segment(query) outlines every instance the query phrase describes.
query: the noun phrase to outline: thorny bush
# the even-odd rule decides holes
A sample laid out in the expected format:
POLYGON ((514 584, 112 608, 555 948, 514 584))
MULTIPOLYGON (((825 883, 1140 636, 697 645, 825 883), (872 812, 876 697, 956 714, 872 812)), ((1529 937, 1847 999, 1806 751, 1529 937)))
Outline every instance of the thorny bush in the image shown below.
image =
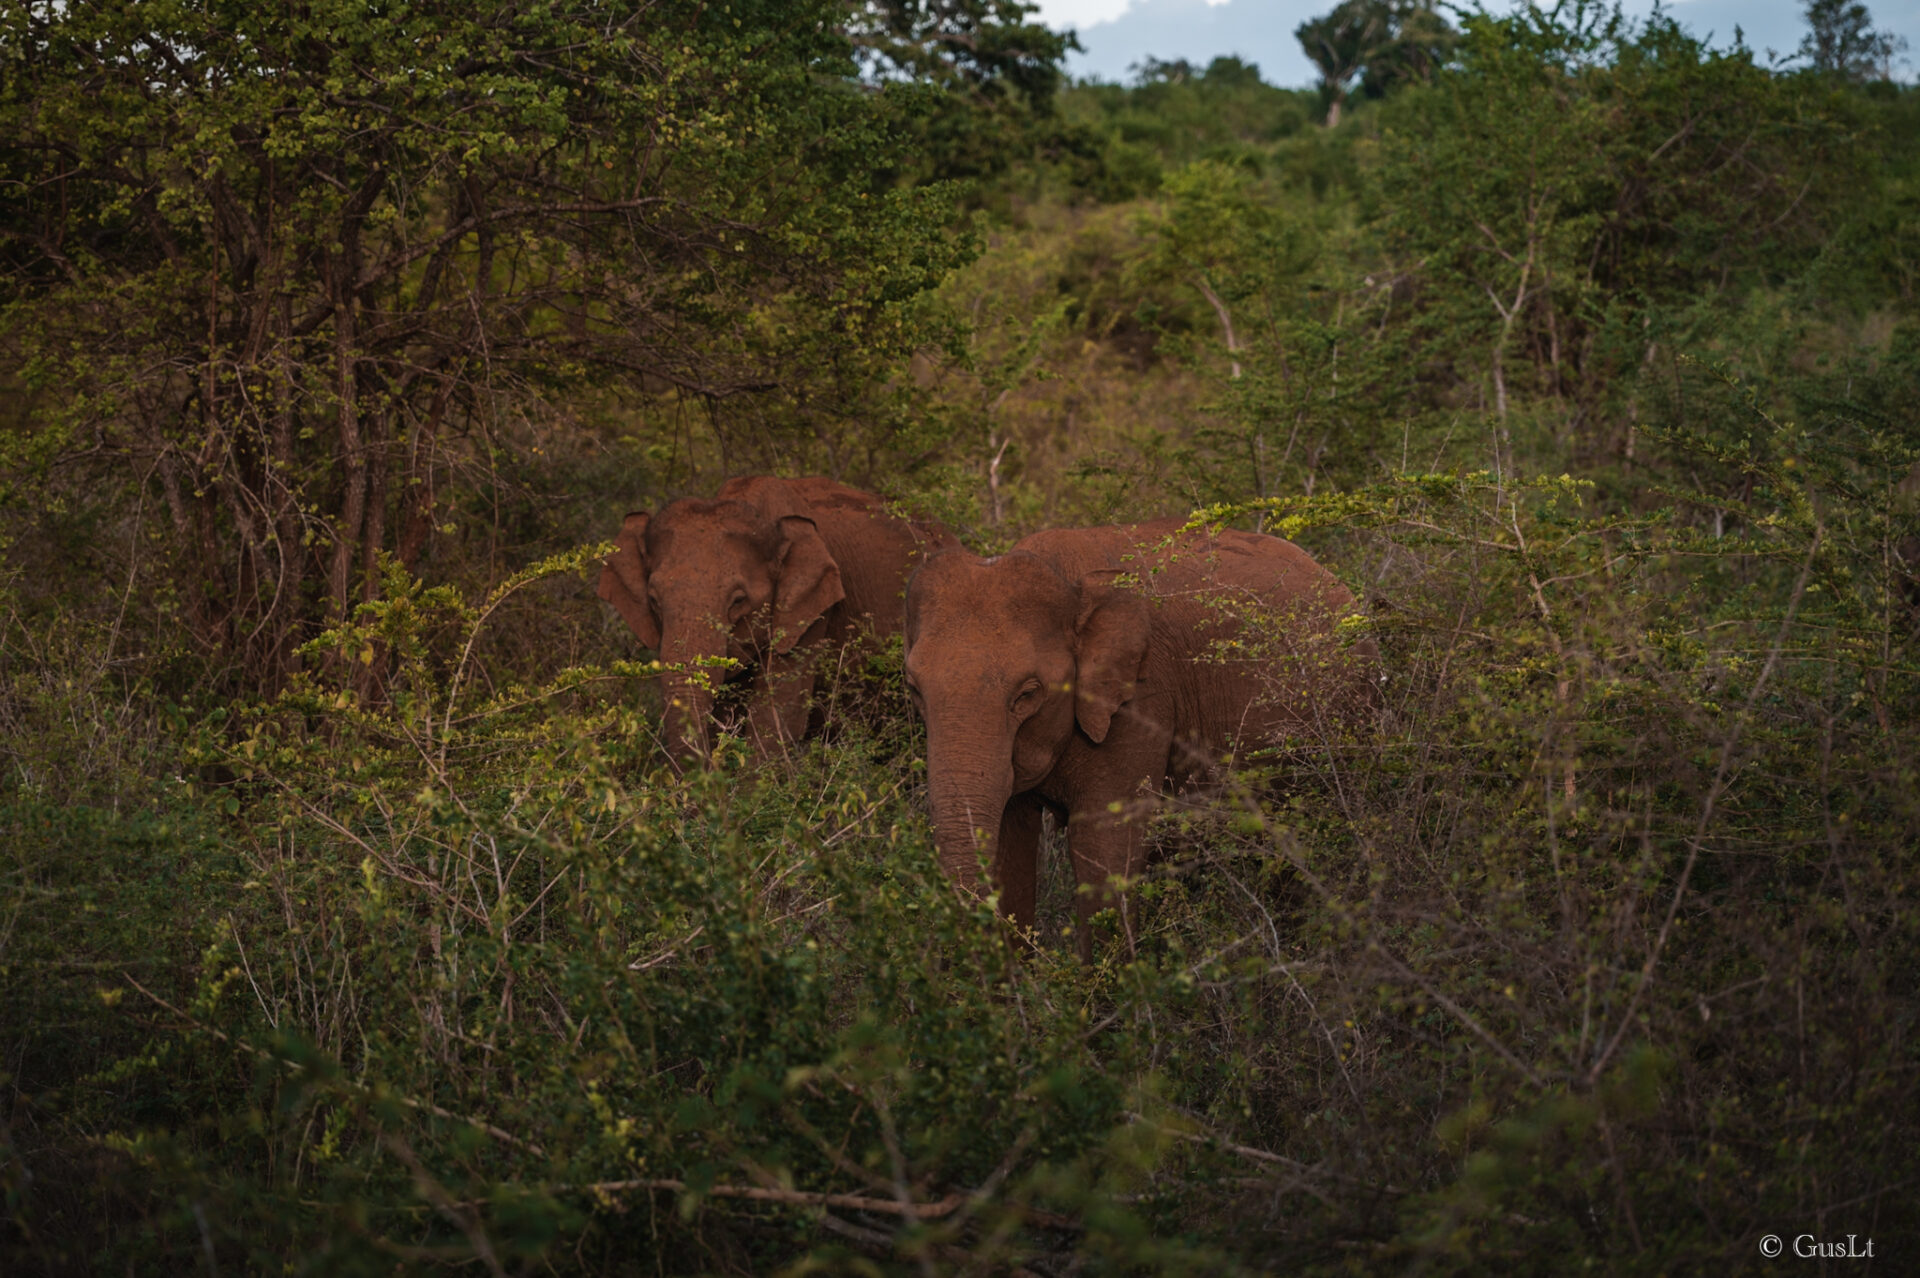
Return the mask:
MULTIPOLYGON (((27 1106, 8 1189, 22 1243, 87 1234, 99 1253, 357 1270, 450 1263, 735 1271, 908 1262, 937 1272, 1018 1264, 1033 1272, 1466 1264, 1495 1252, 1540 1269, 1571 1253, 1652 1270, 1747 1254, 1772 1221, 1887 1237, 1911 1226, 1913 969, 1913 629, 1893 550, 1914 524, 1897 484, 1915 457, 1886 438, 1838 457, 1733 392, 1742 445, 1663 434, 1655 443, 1730 481, 1648 513, 1596 515, 1585 483, 1458 472, 1196 512, 1201 521, 1249 516, 1315 546, 1361 590, 1387 679, 1377 737, 1243 757, 1215 790, 1158 806, 1135 949, 1109 935, 1089 970, 1055 932, 1022 959, 939 879, 923 820, 919 744, 889 662, 875 661, 826 740, 759 762, 728 736, 713 772, 682 778, 662 764, 645 692, 658 667, 639 662, 566 670, 533 687, 474 680, 474 640, 509 595, 588 562, 591 546, 528 570, 477 606, 392 571, 383 598, 310 646, 318 674, 204 737, 205 768, 174 788, 175 834, 99 817, 82 839, 17 789, 8 809, 16 893, 94 893, 106 918, 82 938, 15 906, 5 961, 17 973, 78 952, 92 957, 36 992, 9 981, 9 1016, 58 1003, 112 1048, 112 1063, 27 1106), (192 939, 198 960, 147 963, 115 942, 164 933, 192 939), (36 1162, 78 1148, 128 1173, 87 1191, 85 1169, 36 1162), (371 696, 352 690, 377 651, 395 674, 371 696), (104 1227, 77 1218, 98 1193, 125 1207, 104 1227), (164 876, 191 838, 190 879, 164 876)), ((1070 875, 1054 848, 1042 916, 1064 918, 1070 875)), ((63 1051, 47 1030, 13 1070, 63 1051)))

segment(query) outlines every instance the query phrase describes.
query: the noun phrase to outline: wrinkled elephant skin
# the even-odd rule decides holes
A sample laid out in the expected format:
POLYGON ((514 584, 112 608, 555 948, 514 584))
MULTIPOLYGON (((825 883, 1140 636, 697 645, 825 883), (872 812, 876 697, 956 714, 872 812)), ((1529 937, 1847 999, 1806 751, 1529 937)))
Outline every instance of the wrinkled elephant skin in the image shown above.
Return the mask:
POLYGON ((725 678, 750 678, 748 721, 757 749, 765 750, 806 735, 823 654, 851 641, 880 639, 900 631, 904 583, 925 556, 959 544, 943 527, 894 517, 879 498, 818 477, 791 480, 755 475, 728 480, 713 500, 682 498, 653 513, 628 514, 599 580, 598 594, 617 610, 637 638, 673 670, 663 680, 665 740, 678 762, 695 765, 708 759, 715 684, 725 678), (735 663, 725 675, 718 667, 722 656, 735 663))
POLYGON ((1050 531, 1029 536, 1004 556, 985 560, 958 551, 935 556, 914 576, 906 595, 906 674, 910 693, 927 726, 928 776, 936 842, 944 870, 963 889, 980 893, 983 853, 1002 912, 1020 925, 1032 925, 1042 813, 1065 817, 1076 879, 1080 953, 1091 957, 1090 915, 1115 905, 1131 938, 1125 898, 1109 886, 1115 876, 1135 877, 1144 866, 1140 829, 1126 814, 1137 800, 1200 780, 1226 749, 1340 737, 1366 719, 1377 702, 1377 654, 1370 638, 1346 644, 1335 635, 1336 621, 1354 606, 1350 592, 1295 545, 1274 537, 1236 531, 1179 533, 1181 521, 1050 531))

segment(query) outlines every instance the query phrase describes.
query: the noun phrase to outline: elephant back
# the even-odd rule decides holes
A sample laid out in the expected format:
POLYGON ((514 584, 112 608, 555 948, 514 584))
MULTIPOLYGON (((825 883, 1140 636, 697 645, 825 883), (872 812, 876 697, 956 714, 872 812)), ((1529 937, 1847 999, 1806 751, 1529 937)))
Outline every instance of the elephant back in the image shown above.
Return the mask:
POLYGON ((1155 628, 1165 651, 1184 661, 1218 668, 1223 678, 1233 669, 1267 684, 1265 699, 1282 721, 1313 717, 1303 701, 1352 713, 1377 704, 1378 651, 1371 637, 1348 644, 1336 638, 1336 624, 1355 609, 1353 592, 1299 546, 1279 537, 1233 529, 1185 529, 1185 519, 1173 518, 1137 524, 1050 530, 1032 535, 1016 545, 1052 563, 1069 580, 1110 582, 1118 578, 1155 600, 1155 628), (1222 660, 1222 643, 1232 644, 1244 657, 1222 660))
POLYGON ((1186 529, 1184 519, 1170 518, 1144 523, 1042 531, 1020 541, 1015 548, 1043 557, 1071 581, 1096 573, 1128 577, 1144 593, 1159 599, 1214 599, 1225 606, 1237 595, 1249 603, 1275 607, 1311 600, 1334 613, 1347 610, 1353 603, 1353 596, 1337 578, 1294 543, 1269 535, 1233 529, 1186 529))
POLYGON ((820 475, 786 479, 770 475, 734 478, 721 488, 718 498, 750 501, 770 519, 796 514, 813 520, 838 566, 846 596, 840 607, 848 619, 882 637, 899 633, 903 623, 905 583, 924 558, 943 549, 960 549, 960 542, 938 521, 903 518, 889 509, 885 499, 820 475))

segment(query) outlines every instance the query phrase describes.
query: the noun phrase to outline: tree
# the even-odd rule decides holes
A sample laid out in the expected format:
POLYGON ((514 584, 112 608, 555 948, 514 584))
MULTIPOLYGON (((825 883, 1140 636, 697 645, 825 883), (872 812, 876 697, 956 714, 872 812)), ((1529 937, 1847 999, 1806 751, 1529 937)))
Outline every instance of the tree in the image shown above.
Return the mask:
POLYGON ((1047 109, 1062 81, 1061 62, 1067 52, 1079 48, 1076 36, 1031 20, 1039 6, 1022 0, 854 0, 847 28, 857 48, 881 75, 900 75, 984 97, 1012 96, 1037 109, 1047 109))
POLYGON ((1350 83, 1364 72, 1366 91, 1370 97, 1380 97, 1399 84, 1426 80, 1447 60, 1455 37, 1451 27, 1436 12, 1415 0, 1346 0, 1326 15, 1302 24, 1294 31, 1306 54, 1320 72, 1322 93, 1327 103, 1327 127, 1337 127, 1350 83))
POLYGON ((1362 75, 1362 88, 1367 97, 1377 99, 1405 85, 1429 82, 1435 73, 1451 59, 1459 41, 1459 33, 1434 10, 1417 4, 1392 5, 1394 38, 1377 50, 1369 60, 1362 75))
POLYGON ((1192 287, 1205 301, 1218 324, 1233 380, 1241 378, 1242 337, 1234 322, 1234 307, 1245 299, 1266 293, 1269 277, 1297 272, 1302 249, 1275 210, 1260 201, 1247 171, 1211 160, 1202 160, 1169 174, 1165 182, 1166 214, 1145 223, 1152 236, 1153 251, 1147 263, 1147 273, 1192 287))
POLYGON ((554 394, 601 385, 698 414, 717 433, 806 441, 831 468, 846 466, 848 432, 882 436, 902 419, 888 373, 941 332, 920 299, 969 249, 942 191, 890 191, 874 175, 897 161, 904 144, 891 89, 863 90, 838 0, 513 2, 317 0, 293 7, 224 0, 50 6, 0 1, 0 376, 22 388, 20 418, 0 440, 0 471, 15 497, 57 493, 107 521, 121 511, 164 510, 172 538, 126 538, 152 616, 270 685, 292 668, 301 637, 381 592, 384 555, 412 569, 426 558, 459 492, 510 492, 540 453, 542 431, 568 430, 554 394))
MULTIPOLYGON (((1352 334, 1335 286, 1342 268, 1310 221, 1272 198, 1247 167, 1202 159, 1167 175, 1160 210, 1139 224, 1150 239, 1135 276, 1141 284, 1165 283, 1197 294, 1210 312, 1226 362, 1219 397, 1191 429, 1181 463, 1197 500, 1232 500, 1235 492, 1267 497, 1294 484, 1312 494, 1331 438, 1353 439, 1349 389, 1364 387, 1357 399, 1374 411, 1388 410, 1394 394, 1385 382, 1370 355, 1348 344, 1352 334)), ((1195 369, 1219 369, 1208 343, 1184 338, 1170 325, 1164 349, 1182 354, 1195 369)), ((1194 326, 1193 338, 1206 329, 1205 321, 1194 326)))
POLYGON ((1859 82, 1875 79, 1891 79, 1893 59, 1908 47, 1905 39, 1892 33, 1875 31, 1866 5, 1858 0, 1807 0, 1804 12, 1810 30, 1801 43, 1799 54, 1813 71, 1859 82))
POLYGON ((1322 93, 1327 102, 1327 128, 1337 127, 1349 84, 1363 69, 1375 50, 1388 39, 1387 8, 1376 0, 1347 0, 1328 14, 1301 24, 1294 34, 1320 73, 1322 93))
POLYGON ((1582 4, 1573 23, 1533 8, 1498 18, 1482 13, 1467 19, 1458 61, 1427 87, 1401 96, 1384 115, 1377 223, 1422 285, 1433 331, 1458 344, 1459 363, 1484 368, 1494 414, 1506 418, 1521 369, 1537 377, 1536 389, 1578 400, 1603 388, 1610 363, 1644 358, 1656 318, 1677 325, 1706 312, 1700 300, 1781 279, 1821 253, 1860 174, 1859 127, 1847 102, 1793 77, 1773 76, 1743 48, 1713 51, 1663 15, 1635 27, 1616 10, 1582 4))
POLYGON ((1156 84, 1183 84, 1198 78, 1205 73, 1197 70, 1189 60, 1183 58, 1164 60, 1150 54, 1128 68, 1133 74, 1133 84, 1136 89, 1156 84))
POLYGON ((1052 116, 1066 54, 1080 47, 1072 31, 1057 31, 1033 19, 1037 6, 1024 0, 849 0, 845 28, 870 79, 877 83, 906 81, 920 86, 929 94, 910 124, 917 134, 911 178, 981 177, 999 172, 1031 147, 1052 116))

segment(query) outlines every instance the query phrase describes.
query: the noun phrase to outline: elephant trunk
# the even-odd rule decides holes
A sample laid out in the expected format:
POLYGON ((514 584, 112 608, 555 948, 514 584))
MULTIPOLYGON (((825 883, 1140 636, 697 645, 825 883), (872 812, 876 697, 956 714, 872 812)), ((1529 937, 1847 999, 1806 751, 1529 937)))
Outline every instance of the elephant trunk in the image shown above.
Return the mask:
MULTIPOLYGON (((662 677, 661 688, 664 706, 662 734, 670 754, 682 767, 702 767, 709 758, 711 746, 711 718, 714 701, 714 685, 722 678, 722 671, 714 666, 703 665, 674 671, 662 677)), ((668 635, 662 645, 661 658, 666 665, 686 667, 705 658, 717 658, 725 655, 724 643, 717 638, 711 645, 693 642, 682 636, 668 635)))
POLYGON ((937 851, 942 868, 955 885, 977 895, 988 890, 980 872, 981 858, 993 865, 1002 816, 1011 797, 1013 781, 1010 748, 987 751, 967 750, 968 763, 953 758, 959 751, 941 749, 930 732, 928 762, 930 801, 937 851), (970 761, 983 758, 992 761, 984 766, 970 761))

